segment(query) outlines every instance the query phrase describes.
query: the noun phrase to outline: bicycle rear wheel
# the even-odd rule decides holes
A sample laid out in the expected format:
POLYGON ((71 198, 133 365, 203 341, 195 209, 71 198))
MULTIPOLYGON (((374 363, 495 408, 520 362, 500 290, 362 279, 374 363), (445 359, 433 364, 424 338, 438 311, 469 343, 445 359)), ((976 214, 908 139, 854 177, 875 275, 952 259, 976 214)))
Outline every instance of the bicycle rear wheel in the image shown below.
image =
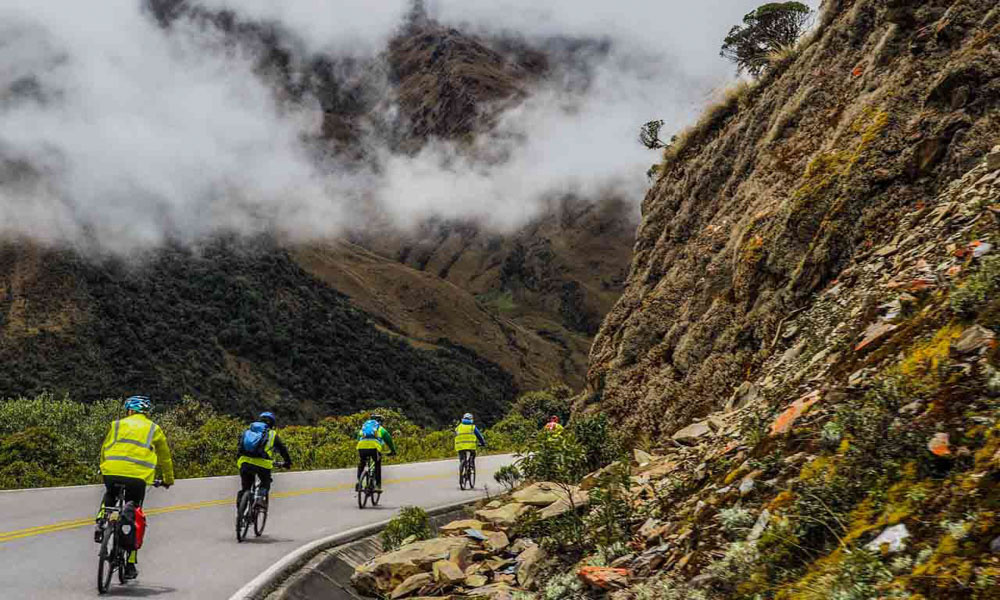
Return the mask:
POLYGON ((476 470, 474 461, 471 458, 468 462, 467 477, 467 482, 469 489, 475 490, 476 474, 476 470))
POLYGON ((114 570, 115 545, 112 533, 112 527, 105 527, 104 534, 99 553, 99 559, 97 583, 99 593, 104 594, 108 591, 114 570))
POLYGON ((460 459, 459 472, 459 482, 461 490, 465 490, 466 486, 466 460, 464 459, 460 459))
POLYGON ((252 492, 245 492, 241 497, 237 507, 236 518, 236 534, 238 542, 242 542, 245 538, 250 525, 250 505, 252 498, 252 492))

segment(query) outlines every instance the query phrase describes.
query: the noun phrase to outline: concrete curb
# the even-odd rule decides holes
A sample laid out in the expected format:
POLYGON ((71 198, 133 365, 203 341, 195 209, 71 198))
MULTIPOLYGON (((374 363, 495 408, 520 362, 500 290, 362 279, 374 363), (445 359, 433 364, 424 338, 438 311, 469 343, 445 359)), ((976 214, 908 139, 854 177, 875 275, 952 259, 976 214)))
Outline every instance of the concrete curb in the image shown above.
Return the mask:
MULTIPOLYGON (((379 533, 392 519, 387 519, 382 521, 353 529, 316 540, 298 548, 281 559, 248 583, 231 596, 229 600, 261 600, 274 590, 286 579, 320 553, 331 548, 352 542, 379 533)), ((479 501, 481 497, 474 498, 435 507, 426 511, 430 517, 457 510, 479 501)))

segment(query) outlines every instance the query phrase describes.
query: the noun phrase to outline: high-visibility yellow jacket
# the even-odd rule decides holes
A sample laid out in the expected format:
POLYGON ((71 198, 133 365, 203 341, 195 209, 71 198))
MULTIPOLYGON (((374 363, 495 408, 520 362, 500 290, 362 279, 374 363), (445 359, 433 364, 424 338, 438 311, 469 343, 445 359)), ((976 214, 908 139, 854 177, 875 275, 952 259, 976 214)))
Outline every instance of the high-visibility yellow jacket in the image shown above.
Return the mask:
POLYGON ((153 484, 156 468, 160 468, 164 484, 171 485, 175 481, 171 455, 166 438, 161 428, 151 421, 146 415, 137 413, 112 423, 102 446, 100 454, 100 470, 103 475, 121 476, 142 479, 148 484, 153 484))
POLYGON ((544 428, 546 432, 547 432, 554 437, 560 436, 563 431, 563 426, 558 423, 551 422, 546 424, 544 428))
POLYGON ((455 438, 454 443, 455 451, 458 452, 465 450, 476 450, 478 442, 476 432, 476 426, 473 424, 460 423, 455 430, 455 438))
POLYGON ((264 453, 267 458, 244 456, 246 455, 240 455, 237 462, 237 466, 239 467, 246 463, 252 464, 270 470, 274 468, 274 450, 277 433, 273 429, 268 431, 268 438, 264 448, 264 453))

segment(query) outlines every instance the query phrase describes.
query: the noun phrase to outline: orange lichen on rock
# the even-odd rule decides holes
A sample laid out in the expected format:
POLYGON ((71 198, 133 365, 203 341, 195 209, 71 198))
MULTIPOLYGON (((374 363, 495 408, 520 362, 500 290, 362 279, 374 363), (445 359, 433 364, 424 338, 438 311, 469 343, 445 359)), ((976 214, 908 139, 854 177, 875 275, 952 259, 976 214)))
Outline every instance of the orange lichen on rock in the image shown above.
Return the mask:
POLYGON ((789 407, 778 416, 772 424, 770 435, 774 436, 783 434, 789 431, 792 427, 797 419, 803 415, 810 407, 821 399, 820 391, 815 390, 793 402, 789 407))

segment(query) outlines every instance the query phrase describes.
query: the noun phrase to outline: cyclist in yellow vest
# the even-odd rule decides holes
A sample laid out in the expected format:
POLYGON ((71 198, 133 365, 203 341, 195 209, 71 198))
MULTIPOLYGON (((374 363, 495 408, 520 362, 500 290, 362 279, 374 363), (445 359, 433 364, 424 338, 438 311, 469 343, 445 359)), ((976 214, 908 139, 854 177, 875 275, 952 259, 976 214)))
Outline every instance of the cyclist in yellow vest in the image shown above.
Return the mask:
MULTIPOLYGON (((157 468, 161 471, 163 486, 167 489, 175 482, 171 454, 163 430, 148 418, 152 407, 149 398, 144 396, 132 396, 123 404, 128 416, 112 423, 100 450, 100 469, 106 489, 101 508, 98 514, 94 541, 100 543, 103 538, 103 531, 107 524, 105 517, 105 506, 114 506, 122 489, 117 486, 124 486, 124 498, 126 502, 131 502, 140 507, 144 500, 146 486, 153 483, 157 468)), ((124 575, 126 579, 135 579, 137 575, 137 551, 132 551, 129 556, 124 575)))
POLYGON ((552 415, 550 418, 548 423, 544 426, 544 430, 552 436, 555 437, 559 437, 563 431, 563 427, 560 423, 560 418, 556 415, 552 415))
POLYGON ((274 452, 277 451, 282 457, 285 469, 291 469, 292 463, 287 448, 275 430, 276 418, 272 412, 263 412, 258 416, 258 421, 252 424, 249 429, 240 436, 237 455, 237 465, 240 471, 241 483, 241 489, 238 493, 236 502, 238 507, 243 493, 249 492, 252 488, 255 478, 260 480, 259 490, 261 497, 261 503, 266 506, 270 487, 272 482, 272 473, 274 466, 274 452), (244 447, 244 435, 255 428, 261 430, 261 434, 267 437, 257 452, 244 447))
POLYGON ((486 447, 486 441, 483 435, 474 423, 474 416, 470 413, 466 413, 463 417, 461 422, 455 429, 455 433, 454 445, 455 451, 459 453, 460 464, 463 463, 467 455, 473 460, 475 460, 477 447, 486 447))
POLYGON ((373 413, 368 420, 364 423, 359 431, 356 448, 359 454, 359 462, 357 472, 357 481, 355 491, 360 490, 360 479, 369 457, 375 458, 375 480, 376 492, 382 493, 382 486, 381 455, 387 446, 390 454, 396 454, 396 449, 391 434, 382 426, 383 416, 378 413, 373 413))

